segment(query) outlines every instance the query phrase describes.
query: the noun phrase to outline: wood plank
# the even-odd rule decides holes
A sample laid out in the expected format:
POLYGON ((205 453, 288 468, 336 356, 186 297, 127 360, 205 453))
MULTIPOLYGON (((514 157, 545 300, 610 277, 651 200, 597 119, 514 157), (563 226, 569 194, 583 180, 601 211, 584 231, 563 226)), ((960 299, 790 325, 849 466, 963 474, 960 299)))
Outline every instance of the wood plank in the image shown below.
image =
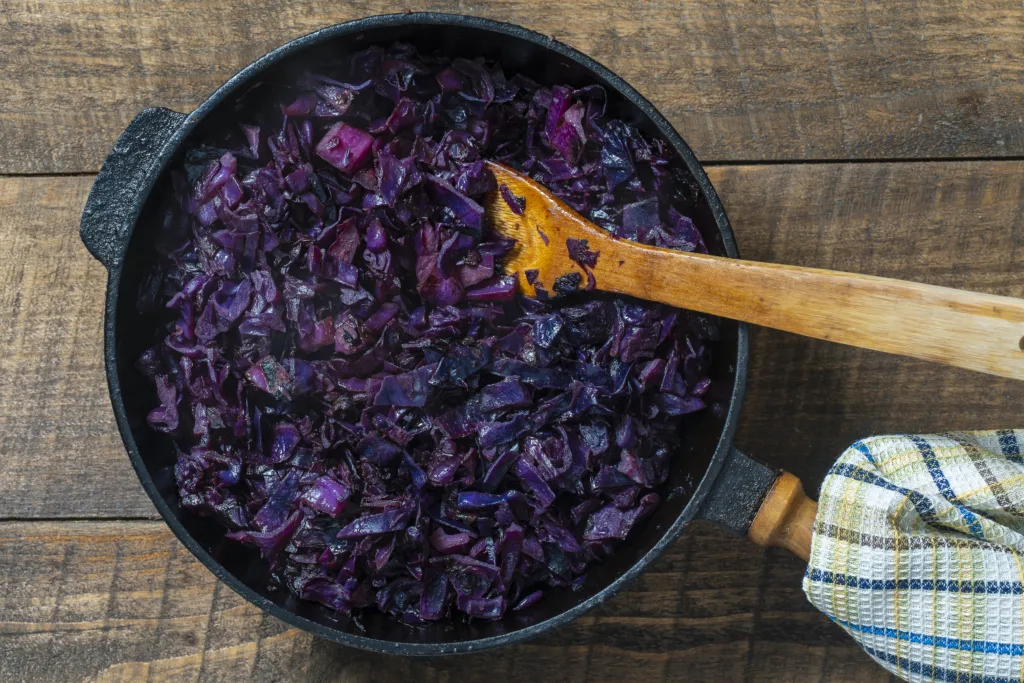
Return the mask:
POLYGON ((802 681, 831 672, 828 663, 834 660, 847 681, 881 680, 881 669, 801 597, 796 560, 775 551, 767 552, 704 525, 697 525, 628 591, 588 616, 528 644, 472 655, 418 661, 360 652, 315 639, 264 615, 219 583, 157 522, 0 522, 0 571, 6 589, 0 599, 0 679, 121 681, 236 680, 242 674, 255 681, 290 680, 397 683, 411 680, 489 682, 497 675, 506 679, 605 682, 645 679, 655 681, 802 681))
MULTIPOLYGON (((113 424, 101 361, 102 303, 106 273, 88 255, 77 238, 77 222, 91 178, 0 178, 0 236, 10 251, 0 263, 0 439, 0 518, 151 516, 155 513, 132 472, 113 424)), ((960 162, 956 163, 828 164, 713 168, 711 173, 734 222, 743 255, 748 258, 877 274, 1014 296, 1023 296, 1021 236, 1024 232, 1024 162, 960 162)), ((813 494, 830 464, 855 439, 877 433, 1019 426, 1024 384, 762 330, 754 330, 747 399, 737 443, 756 456, 795 472, 813 494)))
POLYGON ((695 0, 579 0, 569 3, 541 3, 529 0, 410 0, 400 5, 377 0, 343 3, 285 0, 252 3, 245 0, 128 0, 116 4, 99 0, 0 0, 0 76, 5 88, 0 103, 0 173, 95 172, 121 129, 144 106, 164 106, 188 112, 243 66, 286 41, 332 23, 403 9, 465 13, 518 23, 553 36, 592 55, 631 82, 666 114, 705 160, 741 160, 968 157, 1024 155, 1024 35, 1018 29, 1024 21, 1024 7, 1016 0, 995 0, 981 4, 928 0, 912 3, 890 3, 879 0, 753 0, 702 2, 695 0))
POLYGON ((102 357, 103 302, 107 271, 87 253, 78 236, 77 223, 93 178, 89 177, 60 178, 11 178, 0 180, 0 232, 8 250, 0 265, 0 436, 0 518, 69 516, 124 517, 156 515, 129 463, 115 426, 107 390, 102 357))
MULTIPOLYGON (((101 364, 102 298, 106 273, 89 256, 77 238, 78 219, 91 179, 86 177, 0 179, 0 237, 10 250, 0 265, 0 336, 5 352, 0 355, 0 518, 148 516, 155 514, 129 466, 114 425, 101 364)), ((711 173, 734 223, 742 254, 747 258, 849 270, 1011 296, 1023 296, 1021 236, 1024 232, 1024 162, 798 165, 713 168, 711 173)), ((1019 426, 1018 406, 1024 398, 1024 384, 759 329, 753 336, 750 382, 737 443, 762 459, 795 472, 813 494, 828 467, 852 440, 875 433, 1019 426)))
POLYGON ((252 606, 221 583, 185 550, 162 523, 156 522, 0 523, 0 572, 5 590, 0 598, 0 680, 127 682, 131 681, 236 680, 240 674, 254 681, 285 681, 307 670, 313 637, 288 627, 252 606))

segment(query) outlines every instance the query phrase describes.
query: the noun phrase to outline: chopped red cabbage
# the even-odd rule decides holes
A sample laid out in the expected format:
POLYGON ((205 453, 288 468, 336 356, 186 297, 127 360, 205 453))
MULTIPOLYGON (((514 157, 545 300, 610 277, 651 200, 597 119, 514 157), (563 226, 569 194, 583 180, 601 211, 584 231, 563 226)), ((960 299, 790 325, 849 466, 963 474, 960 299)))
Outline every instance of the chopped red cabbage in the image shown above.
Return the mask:
MULTIPOLYGON (((172 199, 158 229, 157 299, 168 319, 136 366, 156 387, 148 424, 174 439, 179 450, 175 473, 183 509, 222 521, 228 537, 256 547, 270 565, 273 581, 300 596, 346 614, 375 608, 410 626, 454 617, 494 619, 540 602, 548 589, 579 587, 589 565, 607 556, 657 505, 685 424, 673 418, 705 408, 711 386, 708 373, 717 326, 711 319, 651 303, 580 290, 580 273, 541 284, 536 271, 527 274, 540 298, 524 299, 500 262, 515 244, 491 232, 480 201, 499 186, 482 160, 496 158, 546 185, 566 203, 611 233, 662 247, 707 252, 704 240, 686 213, 694 206, 693 189, 666 144, 606 115, 603 88, 545 87, 484 60, 429 58, 401 44, 357 52, 340 71, 253 90, 272 94, 243 113, 237 129, 206 139, 187 154, 166 188, 172 199)), ((598 253, 572 239, 565 247, 591 280, 598 253)), ((500 187, 512 211, 522 212, 521 198, 500 187)), ((139 303, 152 307, 152 288, 139 303)))
POLYGON ((502 197, 513 213, 517 215, 522 215, 525 209, 525 197, 515 195, 506 184, 502 183, 499 186, 499 190, 502 197))
POLYGON ((584 268, 592 268, 596 266, 597 260, 600 253, 590 250, 587 240, 582 240, 569 237, 566 241, 566 246, 570 259, 584 268))
POLYGON ((350 175, 357 170, 369 159, 374 141, 373 137, 366 132, 342 122, 338 122, 325 133, 316 146, 316 154, 325 161, 344 173, 350 175))

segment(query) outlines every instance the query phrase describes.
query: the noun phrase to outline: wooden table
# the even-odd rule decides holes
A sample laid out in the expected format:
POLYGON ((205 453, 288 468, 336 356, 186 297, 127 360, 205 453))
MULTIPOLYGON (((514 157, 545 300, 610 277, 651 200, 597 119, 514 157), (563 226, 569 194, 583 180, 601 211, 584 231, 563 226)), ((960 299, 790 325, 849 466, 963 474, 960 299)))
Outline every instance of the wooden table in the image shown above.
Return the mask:
MULTIPOLYGON (((658 565, 608 605, 540 640, 489 653, 423 662, 371 655, 317 640, 265 616, 221 585, 173 539, 136 481, 115 430, 100 360, 104 271, 78 242, 78 220, 93 177, 117 135, 139 109, 153 104, 188 112, 240 67, 291 38, 334 22, 406 8, 471 13, 516 22, 556 37, 594 56, 630 81, 668 116, 704 160, 732 218, 742 253, 749 258, 899 277, 1014 296, 1024 296, 1024 122, 1024 8, 1019 0, 892 3, 875 0, 650 0, 553 2, 442 0, 419 2, 275 0, 0 0, 0 337, 0 680, 42 680, 473 681, 882 681, 890 678, 802 597, 800 561, 695 524, 658 565)), ((1024 385, 756 329, 739 447, 799 474, 813 491, 836 456, 855 438, 882 432, 1020 426, 1024 385)))

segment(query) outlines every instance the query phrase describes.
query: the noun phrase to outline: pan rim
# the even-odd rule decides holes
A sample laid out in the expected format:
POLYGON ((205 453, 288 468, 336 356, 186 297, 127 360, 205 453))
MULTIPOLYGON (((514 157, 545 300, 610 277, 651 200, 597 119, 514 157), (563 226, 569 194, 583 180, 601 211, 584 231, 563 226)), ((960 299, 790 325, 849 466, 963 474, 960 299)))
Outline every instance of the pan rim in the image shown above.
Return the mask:
MULTIPOLYGON (((416 656, 468 653, 521 642, 569 622, 616 595, 665 552, 697 514, 730 452, 745 390, 748 358, 748 326, 740 322, 737 327, 735 374, 729 405, 715 451, 689 502, 652 548, 635 562, 631 568, 588 599, 543 621, 496 636, 441 643, 413 643, 365 637, 311 620, 269 600, 227 571, 186 529, 159 492, 131 431, 120 385, 117 360, 116 319, 123 262, 109 272, 105 321, 105 362, 108 386, 120 435, 140 482, 175 537, 211 572, 249 602, 286 623, 335 642, 369 651, 416 656)), ((458 14, 423 12, 419 13, 377 15, 326 27, 286 43, 250 64, 226 82, 189 115, 162 146, 139 189, 130 214, 130 240, 150 193, 183 141, 210 112, 254 76, 301 51, 353 33, 383 27, 443 25, 495 32, 536 44, 574 62, 605 81, 641 111, 671 146, 694 178, 710 210, 728 256, 735 258, 739 256, 731 226, 713 186, 691 148, 652 104, 623 79, 588 56, 552 38, 514 24, 458 14)))

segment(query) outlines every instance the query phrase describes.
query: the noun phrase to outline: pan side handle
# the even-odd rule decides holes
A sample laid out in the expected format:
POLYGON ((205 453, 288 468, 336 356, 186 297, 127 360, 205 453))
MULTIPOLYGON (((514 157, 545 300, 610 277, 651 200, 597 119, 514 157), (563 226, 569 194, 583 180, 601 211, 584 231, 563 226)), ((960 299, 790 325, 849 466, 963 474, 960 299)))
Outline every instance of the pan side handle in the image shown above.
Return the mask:
POLYGON ((88 251, 110 271, 118 270, 130 238, 142 181, 150 170, 167 140, 186 118, 184 114, 161 108, 150 108, 142 111, 132 120, 115 144, 94 182, 81 219, 80 236, 88 251))
POLYGON ((738 536, 746 536, 759 546, 773 546, 785 548, 805 560, 809 560, 817 504, 804 493, 800 480, 792 474, 775 470, 733 448, 698 516, 712 522, 738 536))

